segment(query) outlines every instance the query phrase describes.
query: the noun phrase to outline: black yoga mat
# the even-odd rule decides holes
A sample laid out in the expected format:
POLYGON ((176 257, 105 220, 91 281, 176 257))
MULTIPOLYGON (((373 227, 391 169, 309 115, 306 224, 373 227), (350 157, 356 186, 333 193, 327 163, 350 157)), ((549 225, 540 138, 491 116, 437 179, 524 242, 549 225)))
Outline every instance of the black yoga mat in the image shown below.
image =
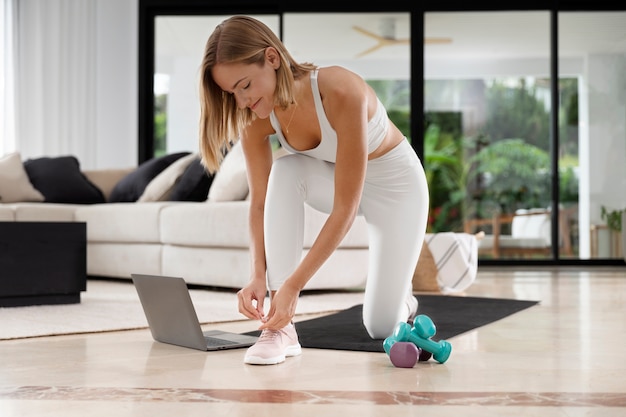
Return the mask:
MULTIPOLYGON (((419 302, 418 313, 428 315, 435 324, 437 331, 432 340, 447 339, 493 322, 537 304, 538 301, 436 295, 421 295, 417 295, 419 302)), ((367 333, 362 323, 362 305, 359 304, 343 311, 318 318, 297 322, 296 327, 301 347, 310 348, 376 352, 384 352, 382 345, 382 339, 371 339, 367 333)), ((256 331, 250 334, 260 334, 256 331)))

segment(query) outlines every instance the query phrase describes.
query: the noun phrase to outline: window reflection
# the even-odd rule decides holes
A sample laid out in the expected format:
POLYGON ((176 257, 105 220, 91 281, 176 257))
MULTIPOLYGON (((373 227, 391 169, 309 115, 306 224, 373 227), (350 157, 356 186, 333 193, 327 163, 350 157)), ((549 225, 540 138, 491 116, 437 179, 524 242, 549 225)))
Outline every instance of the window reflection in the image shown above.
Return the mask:
MULTIPOLYGON (((575 80, 578 93, 561 97, 560 110, 564 122, 561 128, 561 140, 571 142, 574 137, 578 142, 577 153, 569 152, 570 161, 561 161, 561 172, 571 166, 575 169, 574 173, 579 180, 580 201, 574 225, 580 237, 580 257, 584 259, 593 258, 623 258, 620 221, 615 222, 626 207, 626 152, 624 146, 626 135, 626 120, 624 116, 626 105, 626 32, 626 12, 561 12, 559 16, 559 63, 560 79, 567 77, 575 80)), ((562 186, 567 186, 562 178, 562 186)))
POLYGON ((488 12, 484 13, 428 13, 425 17, 425 162, 431 184, 431 217, 429 225, 432 232, 450 231, 485 232, 486 236, 480 243, 480 253, 485 258, 529 257, 551 257, 551 166, 550 149, 549 14, 545 12, 511 13, 488 12), (533 26, 533 35, 522 41, 517 31, 533 26), (451 40, 446 43, 428 43, 433 38, 451 40))
POLYGON ((558 180, 558 243, 559 258, 622 257, 619 241, 607 225, 608 214, 626 208, 623 189, 626 153, 623 146, 626 129, 624 114, 626 76, 624 71, 626 27, 625 13, 559 13, 559 109, 552 109, 550 70, 550 24, 548 12, 425 13, 424 97, 425 109, 425 159, 433 193, 430 226, 433 231, 485 231, 487 238, 481 241, 482 259, 505 258, 551 258, 551 212, 556 206, 550 199, 552 183, 558 180), (558 111, 558 143, 553 142, 550 125, 553 111, 558 111), (553 177, 552 152, 557 152, 557 177, 553 177), (546 250, 529 250, 529 246, 547 246, 546 250), (449 39, 445 42, 429 43, 427 39, 449 39), (616 193, 616 181, 619 177, 622 191, 616 193))
MULTIPOLYGON (((155 55, 154 96, 155 100, 154 117, 154 126, 155 156, 181 151, 195 151, 198 147, 198 127, 200 112, 198 91, 200 66, 206 41, 217 25, 230 16, 220 15, 212 16, 156 16, 155 21, 155 55)), ((279 33, 279 17, 275 15, 252 15, 268 25, 275 33, 279 33)))
MULTIPOLYGON (((287 13, 284 17, 283 40, 295 59, 302 61, 311 61, 321 66, 342 65, 360 74, 373 86, 386 106, 390 115, 409 138, 410 98, 409 80, 410 76, 410 16, 406 13, 393 13, 307 14, 287 13), (323 37, 320 33, 319 27, 324 27, 323 37)), ((198 72, 206 40, 217 24, 229 16, 158 16, 155 21, 154 128, 155 155, 196 149, 199 112, 197 88, 198 82, 198 72)), ((254 15, 279 34, 280 19, 278 15, 254 15)))

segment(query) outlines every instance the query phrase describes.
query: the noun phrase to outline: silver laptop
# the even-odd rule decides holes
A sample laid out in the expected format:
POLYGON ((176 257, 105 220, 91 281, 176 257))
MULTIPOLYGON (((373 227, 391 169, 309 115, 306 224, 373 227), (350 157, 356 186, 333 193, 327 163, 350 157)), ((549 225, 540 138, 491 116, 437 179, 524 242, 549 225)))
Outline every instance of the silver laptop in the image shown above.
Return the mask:
POLYGON ((137 291, 153 337, 156 341, 204 351, 210 351, 248 347, 257 342, 258 336, 247 335, 216 330, 203 332, 190 296, 187 285, 183 278, 153 275, 131 274, 132 281, 137 291))

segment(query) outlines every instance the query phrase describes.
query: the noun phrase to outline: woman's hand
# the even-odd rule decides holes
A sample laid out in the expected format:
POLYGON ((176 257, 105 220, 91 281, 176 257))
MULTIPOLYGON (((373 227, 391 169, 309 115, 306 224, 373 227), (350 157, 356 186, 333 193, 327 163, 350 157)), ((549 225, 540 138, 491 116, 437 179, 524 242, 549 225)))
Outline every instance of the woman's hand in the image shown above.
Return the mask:
POLYGON ((263 323, 258 329, 262 329, 280 330, 289 324, 295 315, 299 294, 299 289, 285 282, 272 296, 269 312, 263 323))
POLYGON ((241 314, 251 319, 256 319, 262 321, 264 320, 264 313, 263 306, 267 291, 265 280, 261 279, 252 280, 245 287, 238 291, 237 295, 238 297, 238 309, 241 314))

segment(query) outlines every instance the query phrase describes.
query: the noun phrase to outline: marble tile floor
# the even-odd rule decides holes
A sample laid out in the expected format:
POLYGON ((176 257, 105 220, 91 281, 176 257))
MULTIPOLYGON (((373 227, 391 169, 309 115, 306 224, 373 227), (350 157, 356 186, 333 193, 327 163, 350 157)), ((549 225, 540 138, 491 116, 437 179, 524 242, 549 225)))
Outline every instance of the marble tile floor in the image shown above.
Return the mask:
MULTIPOLYGON (((142 330, 0 341, 0 416, 82 416, 380 416, 510 416, 569 417, 590 416, 609 417, 626 416, 626 268, 531 268, 523 270, 500 267, 481 267, 476 283, 461 295, 539 300, 539 304, 494 323, 449 339, 453 349, 450 359, 443 364, 432 361, 419 363, 413 368, 395 368, 385 353, 373 353, 304 349, 302 355, 275 366, 255 366, 242 364, 244 349, 209 353, 153 342, 148 330, 142 330)), ((255 329, 255 322, 239 321, 204 327, 244 332, 255 329)))

